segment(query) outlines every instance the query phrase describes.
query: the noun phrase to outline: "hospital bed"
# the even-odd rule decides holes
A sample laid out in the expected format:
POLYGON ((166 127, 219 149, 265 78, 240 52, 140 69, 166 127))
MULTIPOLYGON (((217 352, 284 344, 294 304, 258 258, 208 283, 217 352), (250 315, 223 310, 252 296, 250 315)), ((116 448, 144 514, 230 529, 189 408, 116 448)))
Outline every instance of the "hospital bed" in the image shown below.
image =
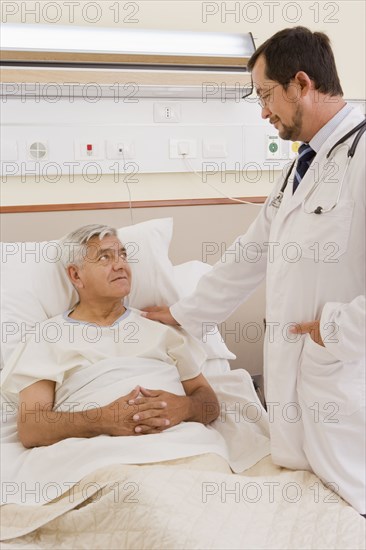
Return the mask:
MULTIPOLYGON (((257 397, 248 373, 240 368, 231 372, 228 360, 233 358, 216 329, 211 331, 204 344, 207 360, 202 370, 217 393, 220 404, 230 409, 247 407, 248 415, 220 417, 214 422, 214 427, 227 438, 231 459, 241 466, 241 471, 233 474, 224 460, 214 454, 165 462, 140 465, 110 464, 92 471, 67 491, 59 494, 42 506, 28 503, 26 493, 20 504, 7 499, 1 510, 3 548, 59 549, 63 548, 172 549, 360 549, 365 547, 365 521, 357 512, 310 472, 288 470, 272 464, 269 453, 268 418, 257 397), (248 412, 251 407, 256 411, 253 417, 248 412)), ((57 241, 47 241, 40 243, 3 243, 1 247, 2 267, 1 299, 2 311, 2 360, 5 364, 14 352, 23 332, 34 328, 35 324, 66 310, 75 302, 76 296, 59 262, 59 247, 57 241)), ((154 304, 171 303, 192 291, 200 278, 211 267, 196 261, 173 267, 168 254, 172 233, 172 218, 144 222, 120 229, 119 235, 127 250, 131 267, 133 282, 128 304, 138 309, 154 304)), ((11 439, 10 435, 15 420, 14 415, 6 414, 8 404, 5 400, 2 411, 3 459, 11 439)), ((13 486, 13 493, 22 489, 13 486)))

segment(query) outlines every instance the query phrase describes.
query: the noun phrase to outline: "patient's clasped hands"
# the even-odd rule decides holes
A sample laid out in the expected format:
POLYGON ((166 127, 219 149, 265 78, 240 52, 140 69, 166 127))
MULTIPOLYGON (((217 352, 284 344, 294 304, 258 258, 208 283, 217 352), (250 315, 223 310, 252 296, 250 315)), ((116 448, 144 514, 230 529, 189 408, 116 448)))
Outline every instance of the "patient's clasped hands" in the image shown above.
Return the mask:
POLYGON ((187 396, 182 396, 161 390, 149 390, 140 386, 140 391, 142 395, 134 399, 129 400, 129 404, 138 406, 138 412, 134 414, 133 419, 137 424, 135 430, 136 433, 153 433, 174 426, 187 419, 189 415, 190 405, 190 398, 187 396))
POLYGON ((162 390, 148 390, 138 385, 134 390, 103 408, 105 422, 109 424, 106 433, 117 436, 124 435, 138 435, 158 433, 165 429, 178 424, 188 418, 190 409, 189 397, 176 395, 162 390))

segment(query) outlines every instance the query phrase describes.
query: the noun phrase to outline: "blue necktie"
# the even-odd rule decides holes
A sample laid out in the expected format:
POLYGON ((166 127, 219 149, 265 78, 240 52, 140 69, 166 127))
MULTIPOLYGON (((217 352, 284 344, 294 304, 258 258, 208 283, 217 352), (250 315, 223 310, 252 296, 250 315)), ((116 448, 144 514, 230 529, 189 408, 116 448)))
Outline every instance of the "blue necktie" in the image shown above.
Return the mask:
POLYGON ((316 153, 308 144, 304 143, 299 147, 298 153, 299 151, 299 156, 297 164, 296 169, 295 175, 293 183, 293 192, 294 194, 297 188, 309 167, 316 153))

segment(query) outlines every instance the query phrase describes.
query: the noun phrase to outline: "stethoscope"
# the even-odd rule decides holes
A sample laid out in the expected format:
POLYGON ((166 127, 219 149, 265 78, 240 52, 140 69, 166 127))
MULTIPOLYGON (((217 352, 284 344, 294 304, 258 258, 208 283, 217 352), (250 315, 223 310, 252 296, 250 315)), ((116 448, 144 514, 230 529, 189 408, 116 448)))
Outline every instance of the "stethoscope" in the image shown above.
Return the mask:
MULTIPOLYGON (((314 185, 307 195, 304 200, 304 212, 310 214, 320 214, 329 212, 335 208, 338 205, 342 190, 346 172, 355 153, 358 144, 362 136, 366 129, 366 119, 365 119, 336 142, 329 151, 326 156, 327 160, 333 152, 334 157, 334 150, 345 142, 346 140, 357 132, 357 134, 352 143, 351 147, 348 147, 347 160, 345 168, 341 182, 339 186, 336 202, 330 208, 324 208, 320 206, 317 207, 313 210, 307 210, 305 206, 306 201, 311 197, 319 185, 322 178, 319 178, 318 182, 314 185)), ((277 209, 280 207, 287 184, 293 169, 297 161, 297 157, 291 165, 287 173, 283 184, 280 191, 270 204, 270 205, 277 209)))

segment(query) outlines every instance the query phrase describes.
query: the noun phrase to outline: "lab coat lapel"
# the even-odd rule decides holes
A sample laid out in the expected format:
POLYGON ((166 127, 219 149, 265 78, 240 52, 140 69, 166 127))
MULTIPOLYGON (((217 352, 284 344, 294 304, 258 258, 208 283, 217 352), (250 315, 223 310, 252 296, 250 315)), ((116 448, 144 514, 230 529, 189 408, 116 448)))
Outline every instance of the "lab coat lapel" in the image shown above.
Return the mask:
POLYGON ((320 164, 319 161, 319 153, 314 158, 312 164, 301 181, 295 193, 293 195, 293 181, 295 173, 296 164, 289 178, 287 186, 285 190, 281 206, 278 214, 282 221, 285 218, 296 208, 301 204, 318 180, 320 164))
POLYGON ((323 159, 324 155, 318 153, 314 158, 312 163, 300 183, 295 193, 293 195, 293 176, 295 172, 295 169, 290 179, 287 191, 287 198, 285 215, 287 215, 304 202, 305 198, 318 182, 323 168, 323 159))
MULTIPOLYGON (((360 113, 357 109, 353 109, 338 126, 333 134, 328 138, 314 158, 312 163, 299 185, 295 193, 293 195, 293 181, 296 165, 294 168, 288 182, 284 195, 280 211, 281 215, 281 219, 283 219, 304 202, 311 190, 320 182, 321 186, 322 177, 324 171, 324 167, 327 161, 326 156, 330 149, 339 139, 360 122, 360 113)), ((350 140, 351 144, 355 136, 351 136, 350 140)))

